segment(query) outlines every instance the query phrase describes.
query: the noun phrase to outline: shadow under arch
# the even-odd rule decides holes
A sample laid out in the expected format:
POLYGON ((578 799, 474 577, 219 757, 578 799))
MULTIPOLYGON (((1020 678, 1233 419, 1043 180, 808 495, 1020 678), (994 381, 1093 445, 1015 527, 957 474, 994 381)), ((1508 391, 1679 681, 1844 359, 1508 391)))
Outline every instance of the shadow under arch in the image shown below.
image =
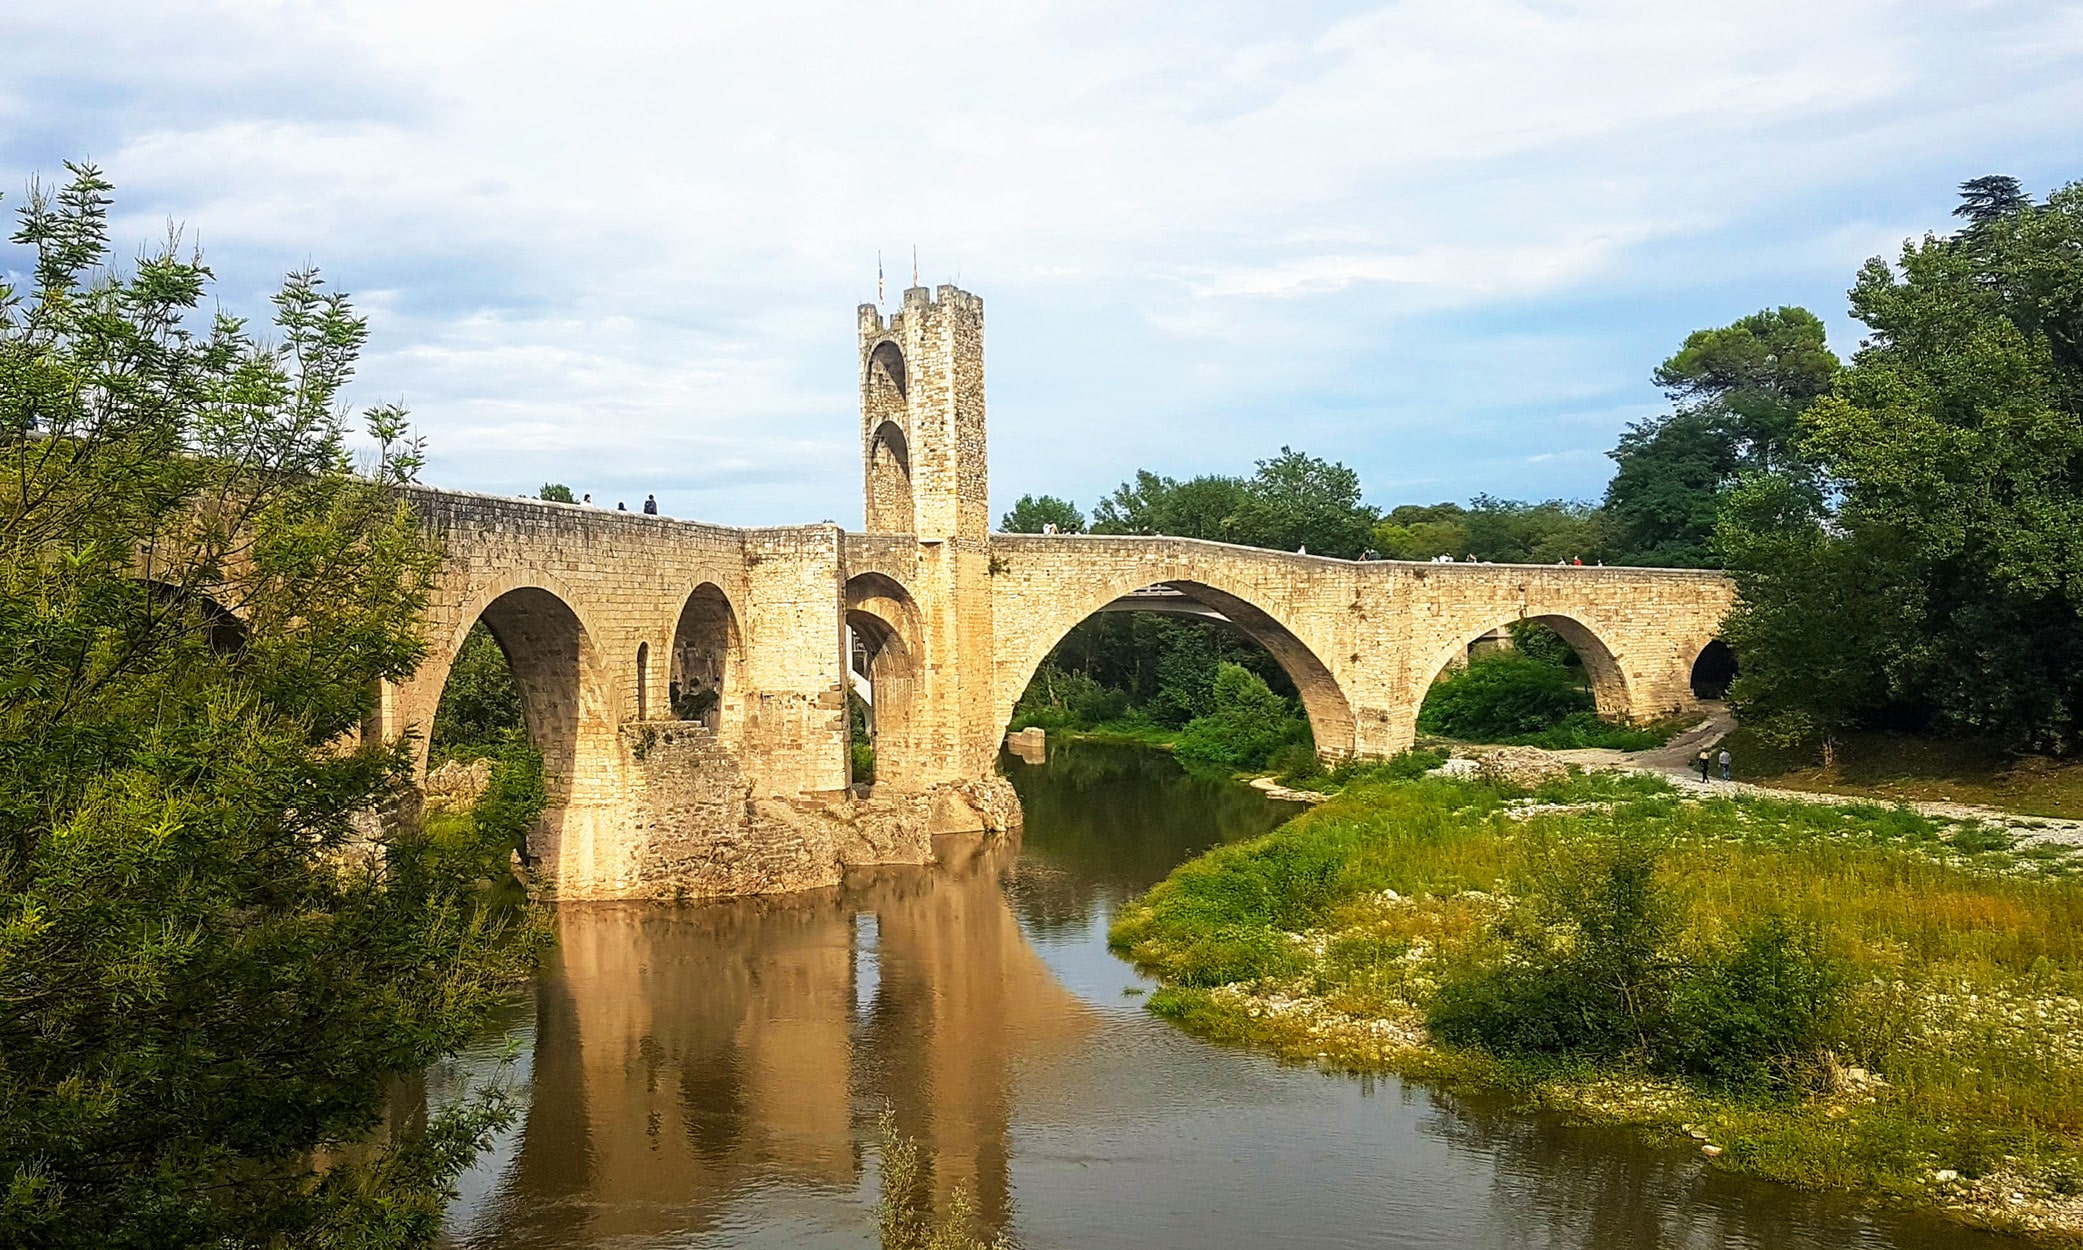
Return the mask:
POLYGON ((869 366, 871 388, 886 385, 893 389, 897 399, 902 400, 908 395, 907 367, 902 350, 895 341, 885 339, 877 344, 870 353, 869 366))
POLYGON ((721 736, 727 728, 725 710, 732 705, 743 655, 742 642, 736 613, 727 595, 714 581, 704 580, 689 591, 678 616, 668 655, 668 716, 677 720, 698 723, 721 736))
POLYGON ((910 533, 916 528, 908 441, 902 428, 895 420, 885 420, 875 428, 867 454, 866 527, 869 532, 910 533))
POLYGON ((1721 700, 1726 698, 1730 685, 1740 672, 1738 661, 1732 649, 1722 639, 1714 638, 1706 642, 1697 653, 1690 668, 1689 685, 1694 698, 1705 700, 1721 700))
POLYGON ((1072 629, 1125 595, 1141 590, 1168 588, 1216 612, 1271 655, 1297 688, 1319 755, 1334 759, 1350 758, 1356 747, 1356 725, 1350 702, 1334 674, 1313 649, 1273 615, 1239 594, 1190 578, 1169 578, 1115 590, 1059 629, 1052 628, 1053 637, 1030 658, 1023 658, 1016 684, 1009 683, 1001 692, 996 728, 1001 737, 1010 725, 1015 704, 1042 664, 1072 629))
MULTIPOLYGON (((521 695, 523 716, 530 741, 542 755, 549 809, 544 822, 556 825, 556 811, 570 802, 583 754, 604 749, 613 732, 612 685, 593 640, 594 636, 564 595, 546 586, 531 583, 492 591, 461 618, 447 649, 440 675, 441 691, 472 627, 481 622, 499 647, 521 695)), ((423 770, 430 741, 422 739, 420 764, 423 770)))
POLYGON ((233 610, 214 597, 202 591, 149 578, 139 579, 156 609, 167 615, 193 613, 193 626, 200 631, 210 651, 221 656, 234 655, 246 649, 250 636, 246 625, 233 610))
MULTIPOLYGON (((845 622, 866 653, 872 717, 876 784, 891 783, 901 788, 915 781, 920 772, 916 705, 923 692, 919 688, 924 668, 923 627, 911 594, 892 578, 880 573, 861 573, 848 580, 845 587, 845 622)), ((847 655, 849 672, 854 660, 847 655)))
POLYGON ((1475 641, 1521 620, 1548 626, 1566 642, 1583 663, 1598 714, 1608 719, 1633 720, 1636 704, 1617 655, 1590 625, 1566 613, 1530 613, 1492 622, 1475 631, 1465 631, 1460 641, 1446 648, 1432 658, 1423 672, 1425 680, 1416 687, 1416 705, 1422 705, 1426 694, 1450 665, 1467 657, 1475 641))

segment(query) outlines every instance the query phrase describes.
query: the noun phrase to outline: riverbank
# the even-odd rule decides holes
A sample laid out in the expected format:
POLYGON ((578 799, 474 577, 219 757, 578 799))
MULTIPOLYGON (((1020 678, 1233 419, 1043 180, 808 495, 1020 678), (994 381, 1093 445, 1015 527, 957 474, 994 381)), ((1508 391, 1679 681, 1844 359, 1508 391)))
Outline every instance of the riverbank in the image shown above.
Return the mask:
POLYGON ((1202 1035, 1357 1070, 1390 1070, 1452 1086, 1498 1090, 1573 1118, 1636 1124, 1656 1139, 1698 1150, 1715 1165, 1811 1188, 1841 1189, 2065 1243, 2083 1244, 2083 1092, 2071 1078, 2083 1054, 2083 887, 2071 873, 2071 848, 2017 845, 1984 825, 1871 806, 1687 795, 1651 777, 1601 774, 1548 783, 1530 795, 1472 782, 1365 780, 1264 838, 1218 849, 1183 866, 1115 920, 1113 944, 1166 982, 1150 1005, 1202 1035))

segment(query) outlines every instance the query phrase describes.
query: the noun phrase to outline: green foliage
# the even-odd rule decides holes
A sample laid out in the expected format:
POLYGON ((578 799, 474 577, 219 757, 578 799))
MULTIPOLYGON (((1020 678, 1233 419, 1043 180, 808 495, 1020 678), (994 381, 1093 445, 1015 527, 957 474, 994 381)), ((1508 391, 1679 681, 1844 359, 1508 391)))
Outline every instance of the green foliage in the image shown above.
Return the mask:
POLYGON ((1213 681, 1210 712, 1187 723, 1178 740, 1174 752, 1182 765, 1195 770, 1226 773, 1263 768, 1276 750, 1287 745, 1308 742, 1308 725, 1288 699, 1272 691, 1258 675, 1236 664, 1221 663, 1213 681))
POLYGON ((1250 479, 1208 475, 1182 481, 1143 471, 1100 501, 1093 512, 1094 533, 1163 534, 1208 539, 1287 551, 1305 547, 1309 553, 1355 559, 1369 544, 1377 513, 1361 502, 1358 475, 1348 467, 1284 447, 1276 457, 1260 461, 1250 479))
POLYGON ((1292 682, 1263 648, 1226 622, 1141 612, 1096 614, 1071 630, 1036 672, 1015 711, 1013 727, 1039 726, 1047 729, 1084 731, 1135 723, 1175 729, 1212 710, 1214 682, 1219 665, 1226 662, 1247 666, 1279 694, 1292 693, 1292 682))
POLYGON ((1662 1037, 1657 1038, 1661 1065, 1723 1090, 1802 1090, 1814 1081, 1818 1059, 1840 1035, 1849 980, 1840 962, 1828 953, 1814 927, 1800 929, 1775 914, 1748 929, 1729 949, 1712 951, 1675 984, 1662 1037))
POLYGON ((1181 481, 1139 469, 1132 482, 1124 483, 1094 506, 1091 531, 1104 534, 1161 534, 1235 542, 1235 519, 1246 489, 1243 479, 1220 476, 1203 476, 1181 481))
POLYGON ((2065 753, 2077 744, 2083 672, 2069 662, 2083 638, 2083 361, 2083 183, 2063 187, 2038 206, 1994 183, 1970 188, 1963 210, 1972 224, 1956 236, 1909 241, 1895 264, 1869 260, 1852 291, 1852 311, 1870 328, 1867 342, 1828 395, 1806 412, 1804 452, 1823 466, 1836 508, 1800 510, 1768 497, 1725 518, 1723 532, 1742 597, 1742 673, 1732 696, 1761 710, 1789 737, 1806 721, 1819 736, 1849 724, 1925 724, 1948 732, 1999 737, 2018 747, 2065 753), (1842 662, 1847 676, 1804 689, 1804 677, 1842 662), (1866 659, 1848 654, 1855 639, 1866 659))
POLYGON ((1495 742, 1539 733, 1571 718, 1594 710, 1592 696, 1579 675, 1561 665, 1510 648, 1477 654, 1463 668, 1451 669, 1433 686, 1419 712, 1419 727, 1422 732, 1473 741, 1495 742))
POLYGON ((1012 509, 1003 515, 1000 528, 1005 533, 1042 533, 1046 525, 1053 524, 1057 532, 1069 534, 1083 533, 1086 519, 1072 502, 1050 495, 1028 495, 1021 496, 1012 509))
POLYGON ((873 784, 875 777, 875 752, 873 738, 868 726, 868 705, 856 694, 848 692, 849 754, 852 781, 856 784, 873 784))
POLYGON ((1529 882, 1535 892, 1505 928, 1498 959, 1469 966, 1441 984, 1427 1016, 1431 1029, 1444 1040, 1461 1045, 1479 1045, 1497 1054, 1648 1061, 1664 1020, 1673 963, 1665 950, 1671 928, 1669 910, 1653 888, 1654 859, 1644 847, 1624 846, 1589 871, 1567 864, 1548 865, 1561 876, 1544 875, 1529 882))
POLYGON ((526 741, 526 729, 522 696, 504 652, 490 631, 480 621, 470 629, 452 665, 437 708, 430 743, 433 758, 439 760, 497 755, 510 745, 526 741))
POLYGON ((417 626, 438 553, 388 486, 411 478, 422 457, 396 408, 368 414, 378 449, 363 478, 350 473, 340 401, 367 326, 308 269, 288 276, 265 340, 229 314, 205 315, 211 271, 173 243, 141 255, 127 274, 108 270, 108 185, 92 168, 75 167, 55 193, 33 188, 13 240, 34 250, 31 290, 0 287, 0 1049, 0 1243, 25 1246, 423 1245, 436 1234, 448 1184, 511 1109, 493 1095, 444 1114, 390 1148, 342 1151, 376 1125, 384 1080, 459 1046, 531 958, 530 920, 475 890, 477 854, 457 858, 411 827, 363 844, 354 817, 397 797, 409 771, 404 743, 340 744, 368 719, 379 679, 405 677, 422 658, 417 626))
POLYGON ((1390 559, 1428 560, 1441 555, 1500 563, 1551 563, 1598 559, 1605 547, 1604 522, 1598 510, 1588 505, 1557 500, 1531 503, 1479 495, 1467 506, 1450 503, 1398 506, 1372 527, 1371 542, 1378 554, 1390 559))
POLYGON ((539 493, 538 498, 544 501, 560 502, 569 504, 578 502, 569 487, 560 483, 545 483, 539 493))
POLYGON ((1631 426, 1611 455, 1618 468, 1605 497, 1615 563, 1688 567, 1714 564, 1715 525, 1726 493, 1744 474, 1773 474, 1820 502, 1813 467, 1801 449, 1800 415, 1828 390, 1840 364, 1826 346, 1824 325, 1804 308, 1784 307, 1747 316, 1726 327, 1697 331, 1654 374, 1677 406, 1671 415, 1631 426))
POLYGON ((525 737, 506 745, 494 761, 488 786, 472 811, 477 826, 487 844, 525 853, 527 834, 541 817, 547 804, 542 755, 525 737))
POLYGON ((1529 894, 1502 926, 1496 953, 1465 965, 1441 983, 1427 1012, 1428 1025, 1441 1040, 1505 1056, 1618 1062, 1687 1077, 1708 1087, 1741 1093, 1789 1093, 1810 1087, 1843 1009, 1847 978, 1813 932, 1799 932, 1778 915, 1766 916, 1726 949, 1711 948, 1689 958, 1677 944, 1673 908, 1655 882, 1655 858, 1645 846, 1624 843, 1591 871, 1553 863, 1527 882, 1529 894))

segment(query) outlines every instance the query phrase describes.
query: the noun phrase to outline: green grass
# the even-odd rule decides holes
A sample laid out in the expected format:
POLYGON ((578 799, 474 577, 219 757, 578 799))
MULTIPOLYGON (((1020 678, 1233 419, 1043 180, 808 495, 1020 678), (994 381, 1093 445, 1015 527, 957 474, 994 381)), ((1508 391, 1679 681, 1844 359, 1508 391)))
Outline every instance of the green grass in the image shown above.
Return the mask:
POLYGON ((1151 1008, 1206 1036, 1350 1066, 1514 1091, 1527 1102, 1585 1117, 1632 1122, 1673 1143, 1700 1129, 1723 1151, 1718 1164, 1800 1185, 1858 1190, 2004 1227, 2049 1214, 2083 1187, 2083 913, 2083 887, 2061 852, 2021 852, 2004 840, 1893 808, 1732 799, 1686 800, 1654 778, 1596 774, 1554 783, 1526 798, 1468 782, 1371 778, 1260 840, 1220 847, 1181 867, 1116 919, 1111 942, 1165 981, 1151 1008), (1670 956, 1703 966, 1771 918, 1812 939, 1843 978, 1841 1007, 1789 1086, 1730 1091, 1630 1056, 1498 1054, 1436 1042, 1425 1025, 1445 985, 1466 982, 1543 923, 1559 950, 1578 940, 1543 902, 1560 882, 1627 847, 1651 855, 1670 956))

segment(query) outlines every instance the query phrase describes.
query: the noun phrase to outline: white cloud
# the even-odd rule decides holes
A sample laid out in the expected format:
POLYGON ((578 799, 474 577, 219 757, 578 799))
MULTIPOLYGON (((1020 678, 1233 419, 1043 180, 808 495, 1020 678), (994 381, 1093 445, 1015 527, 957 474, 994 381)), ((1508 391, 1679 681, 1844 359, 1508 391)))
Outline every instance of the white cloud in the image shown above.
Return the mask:
POLYGON ((1767 303, 1808 302, 1836 320, 1853 267, 1894 231, 1942 225, 1951 182, 1999 167, 2041 186, 2082 173, 2083 23, 2074 4, 1760 0, 1746 5, 1486 0, 1346 6, 1069 3, 681 6, 636 3, 16 3, 0 14, 14 68, 0 90, 0 157, 12 180, 84 153, 109 168, 138 238, 172 215, 201 234, 239 307, 255 312, 272 274, 314 258, 376 318, 361 393, 409 401, 433 438, 437 481, 518 490, 555 476, 725 520, 857 519, 851 314, 882 252, 894 294, 918 245, 927 282, 961 278, 989 302, 998 495, 1048 489, 1088 499, 1135 468, 1241 467, 1286 441, 1353 462, 1369 481, 1534 495, 1595 493, 1618 425, 1656 403, 1647 370, 1690 328, 1767 303))

